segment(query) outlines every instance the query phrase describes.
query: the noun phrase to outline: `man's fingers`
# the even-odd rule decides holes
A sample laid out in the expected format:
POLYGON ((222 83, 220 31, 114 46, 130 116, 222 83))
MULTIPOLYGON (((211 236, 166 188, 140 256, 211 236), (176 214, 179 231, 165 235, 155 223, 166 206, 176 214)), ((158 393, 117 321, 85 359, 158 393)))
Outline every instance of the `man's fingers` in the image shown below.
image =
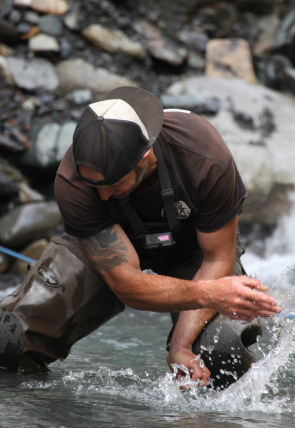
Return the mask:
POLYGON ((269 288, 261 283, 261 281, 245 276, 241 277, 235 277, 242 280, 242 285, 247 286, 248 288, 240 289, 237 294, 236 301, 237 307, 239 306, 251 309, 255 311, 255 306, 257 311, 260 310, 264 310, 276 313, 280 313, 281 309, 277 304, 276 300, 271 296, 263 292, 269 288))
POLYGON ((272 297, 259 291, 257 291, 251 290, 250 294, 247 295, 245 300, 245 305, 250 308, 254 310, 260 311, 263 310, 275 313, 280 313, 282 309, 279 305, 278 307, 276 300, 272 297))
POLYGON ((243 284, 251 288, 252 288, 258 289, 262 291, 267 291, 268 289, 269 288, 265 285, 258 279, 253 278, 246 275, 244 275, 240 277, 243 281, 243 284))
POLYGON ((200 380, 204 386, 207 386, 210 376, 211 373, 210 372, 207 368, 203 368, 205 369, 201 369, 201 373, 199 370, 194 371, 194 372, 191 377, 193 381, 200 380))

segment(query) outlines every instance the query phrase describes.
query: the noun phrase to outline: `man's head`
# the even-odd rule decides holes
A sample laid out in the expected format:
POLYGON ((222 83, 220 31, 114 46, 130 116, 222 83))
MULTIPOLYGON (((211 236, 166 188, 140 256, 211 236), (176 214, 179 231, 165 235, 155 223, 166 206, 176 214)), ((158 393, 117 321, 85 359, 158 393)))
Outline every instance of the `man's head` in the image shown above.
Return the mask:
POLYGON ((143 89, 132 87, 120 87, 106 94, 100 102, 94 103, 86 107, 76 127, 73 138, 73 149, 75 164, 79 175, 90 184, 101 185, 111 185, 116 183, 132 170, 140 161, 156 140, 161 129, 163 120, 163 108, 159 100, 151 93, 143 89), (79 166, 88 167, 101 173, 101 180, 90 181, 84 178, 79 166))

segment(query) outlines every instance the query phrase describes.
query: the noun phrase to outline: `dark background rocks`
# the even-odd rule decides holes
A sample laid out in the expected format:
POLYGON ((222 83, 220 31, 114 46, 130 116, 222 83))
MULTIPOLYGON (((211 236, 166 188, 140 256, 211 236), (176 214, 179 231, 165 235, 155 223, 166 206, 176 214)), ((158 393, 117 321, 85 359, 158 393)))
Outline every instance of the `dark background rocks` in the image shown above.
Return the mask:
MULTIPOLYGON (((30 7, 21 6, 22 1, 0 0, 0 244, 28 254, 33 241, 41 239, 49 240, 52 235, 62 230, 62 222, 54 201, 53 182, 56 169, 71 140, 74 127, 85 105, 99 98, 103 92, 123 84, 138 85, 151 91, 161 98, 164 106, 176 106, 190 109, 216 119, 225 102, 218 94, 202 96, 202 91, 185 96, 189 83, 184 80, 197 77, 208 79, 208 47, 216 40, 243 40, 249 47, 252 72, 247 75, 260 86, 293 99, 295 94, 295 2, 290 0, 239 0, 225 1, 191 0, 141 0, 85 1, 35 0, 30 7), (179 82, 185 82, 181 93, 174 89, 179 82), (53 12, 66 5, 66 12, 61 14, 53 12), (50 8, 44 11, 44 5, 50 8)), ((275 119, 271 110, 264 109, 259 124, 261 138, 251 141, 255 146, 267 146, 269 134, 275 133, 275 119)), ((241 130, 256 128, 251 114, 242 108, 231 108, 232 115, 241 130)), ((228 74, 247 80, 247 76, 239 76, 234 63, 217 63, 213 57, 212 63, 221 78, 228 74)), ((283 186, 283 193, 280 187, 277 194, 286 193, 292 186, 293 178, 282 183, 276 181, 263 198, 270 200, 276 186, 283 186)), ((0 271, 7 275, 14 261, 0 253, 0 271)), ((245 216, 243 228, 251 227, 264 216, 263 209, 257 217, 245 216)), ((281 211, 264 225, 265 229, 274 228, 281 211)), ((261 97, 272 97, 272 92, 263 92, 261 97)), ((288 205, 285 200, 275 206, 288 205)), ((219 56, 224 57, 221 49, 219 56)))

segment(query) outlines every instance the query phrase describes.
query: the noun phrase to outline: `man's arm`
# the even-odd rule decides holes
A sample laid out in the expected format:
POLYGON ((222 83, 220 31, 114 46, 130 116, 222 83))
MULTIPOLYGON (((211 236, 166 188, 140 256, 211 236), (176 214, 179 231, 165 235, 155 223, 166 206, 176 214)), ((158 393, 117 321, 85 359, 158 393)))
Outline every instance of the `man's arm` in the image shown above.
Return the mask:
POLYGON ((183 280, 160 275, 155 275, 142 272, 137 254, 129 239, 119 225, 115 224, 97 234, 85 239, 80 240, 87 256, 97 270, 104 278, 106 282, 113 291, 126 305, 139 310, 149 310, 159 312, 175 312, 203 308, 212 308, 234 318, 238 318, 250 320, 258 316, 270 316, 280 311, 274 299, 270 296, 262 292, 268 289, 260 281, 246 276, 236 277, 227 277, 216 280, 183 280))
MULTIPOLYGON (((213 318, 216 313, 215 309, 200 309, 198 310, 181 312, 172 336, 167 361, 172 370, 171 364, 183 364, 189 369, 193 380, 199 379, 206 385, 210 374, 209 370, 201 366, 192 351, 192 345, 203 329, 206 324, 213 318)), ((204 255, 203 261, 201 266, 194 278, 196 280, 216 279, 233 274, 235 259, 235 254, 236 232, 238 219, 237 217, 215 233, 203 233, 197 231, 198 241, 204 255)), ((183 375, 182 371, 178 371, 179 378, 183 375)))

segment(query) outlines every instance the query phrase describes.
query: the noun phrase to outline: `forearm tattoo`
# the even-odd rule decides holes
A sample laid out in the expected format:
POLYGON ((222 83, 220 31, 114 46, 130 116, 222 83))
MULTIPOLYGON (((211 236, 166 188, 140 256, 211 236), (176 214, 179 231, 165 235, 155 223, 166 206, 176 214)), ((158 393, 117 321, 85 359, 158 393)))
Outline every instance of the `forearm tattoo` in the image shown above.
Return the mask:
POLYGON ((116 231, 114 227, 110 227, 86 239, 82 239, 81 242, 86 252, 88 259, 91 260, 100 272, 104 271, 109 273, 113 268, 122 264, 128 262, 128 251, 123 241, 116 231))

